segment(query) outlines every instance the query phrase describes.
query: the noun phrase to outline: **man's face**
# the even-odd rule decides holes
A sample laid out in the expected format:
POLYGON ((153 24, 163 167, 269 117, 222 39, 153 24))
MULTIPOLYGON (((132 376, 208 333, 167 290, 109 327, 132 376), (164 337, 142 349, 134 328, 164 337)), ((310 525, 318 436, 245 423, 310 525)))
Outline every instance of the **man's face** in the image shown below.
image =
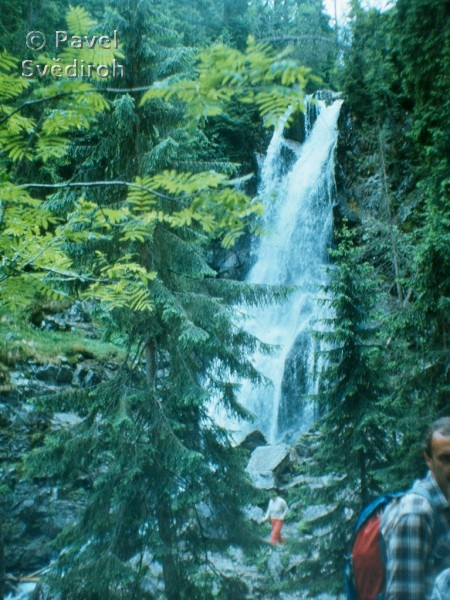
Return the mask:
POLYGON ((433 474, 435 479, 446 498, 450 501, 450 437, 435 431, 432 438, 432 457, 425 453, 425 458, 429 468, 433 474))

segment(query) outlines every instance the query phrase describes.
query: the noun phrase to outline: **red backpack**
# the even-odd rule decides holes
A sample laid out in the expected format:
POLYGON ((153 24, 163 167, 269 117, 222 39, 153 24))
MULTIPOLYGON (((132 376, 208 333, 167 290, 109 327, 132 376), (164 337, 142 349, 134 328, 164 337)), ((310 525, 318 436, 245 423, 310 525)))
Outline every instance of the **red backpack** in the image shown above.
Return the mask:
MULTIPOLYGON (((381 516, 386 507, 395 499, 402 497, 406 492, 397 492, 378 497, 363 509, 356 524, 350 552, 346 559, 345 578, 346 596, 347 600, 376 600, 385 591, 385 554, 384 541, 380 532, 381 516)), ((416 484, 411 492, 422 495, 431 503, 429 495, 426 489, 416 484)))

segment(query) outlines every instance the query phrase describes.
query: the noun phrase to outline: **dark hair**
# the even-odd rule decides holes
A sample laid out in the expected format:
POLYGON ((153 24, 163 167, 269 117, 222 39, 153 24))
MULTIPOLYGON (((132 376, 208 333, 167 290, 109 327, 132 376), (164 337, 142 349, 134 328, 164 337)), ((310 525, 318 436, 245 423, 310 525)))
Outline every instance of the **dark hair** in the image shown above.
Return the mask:
POLYGON ((438 432, 446 436, 450 436, 450 417, 442 417, 431 424, 427 430, 426 435, 424 439, 423 448, 426 454, 430 457, 432 456, 432 439, 434 434, 438 432))

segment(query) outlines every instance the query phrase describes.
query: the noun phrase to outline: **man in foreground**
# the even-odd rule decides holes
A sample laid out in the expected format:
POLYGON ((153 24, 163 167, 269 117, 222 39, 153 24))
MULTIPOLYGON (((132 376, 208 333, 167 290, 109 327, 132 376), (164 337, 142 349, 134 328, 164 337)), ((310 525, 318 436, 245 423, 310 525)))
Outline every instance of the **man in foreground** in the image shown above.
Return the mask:
POLYGON ((424 447, 424 455, 429 471, 425 478, 415 483, 411 490, 399 500, 389 505, 382 517, 381 530, 386 547, 386 600, 428 600, 431 596, 434 581, 439 573, 450 565, 450 417, 444 417, 432 424, 426 436, 424 447))

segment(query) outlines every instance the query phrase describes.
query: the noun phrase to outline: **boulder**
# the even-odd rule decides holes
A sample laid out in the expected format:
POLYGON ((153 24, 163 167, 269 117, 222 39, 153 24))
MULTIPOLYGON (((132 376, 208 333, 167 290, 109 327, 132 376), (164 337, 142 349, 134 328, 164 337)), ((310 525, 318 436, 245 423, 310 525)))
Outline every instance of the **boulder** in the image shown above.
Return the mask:
POLYGON ((68 365, 62 365, 50 364, 44 366, 35 368, 35 376, 40 380, 52 385, 68 385, 72 383, 73 377, 73 368, 68 365))
POLYGON ((254 431, 249 432, 239 444, 239 447, 243 448, 247 450, 253 450, 258 447, 267 445, 267 441, 264 435, 261 431, 257 430, 252 430, 254 431))
POLYGON ((297 458, 294 448, 281 442, 280 444, 260 446, 253 451, 246 469, 250 476, 255 487, 259 489, 269 489, 278 486, 281 482, 286 474, 292 470, 297 458))

